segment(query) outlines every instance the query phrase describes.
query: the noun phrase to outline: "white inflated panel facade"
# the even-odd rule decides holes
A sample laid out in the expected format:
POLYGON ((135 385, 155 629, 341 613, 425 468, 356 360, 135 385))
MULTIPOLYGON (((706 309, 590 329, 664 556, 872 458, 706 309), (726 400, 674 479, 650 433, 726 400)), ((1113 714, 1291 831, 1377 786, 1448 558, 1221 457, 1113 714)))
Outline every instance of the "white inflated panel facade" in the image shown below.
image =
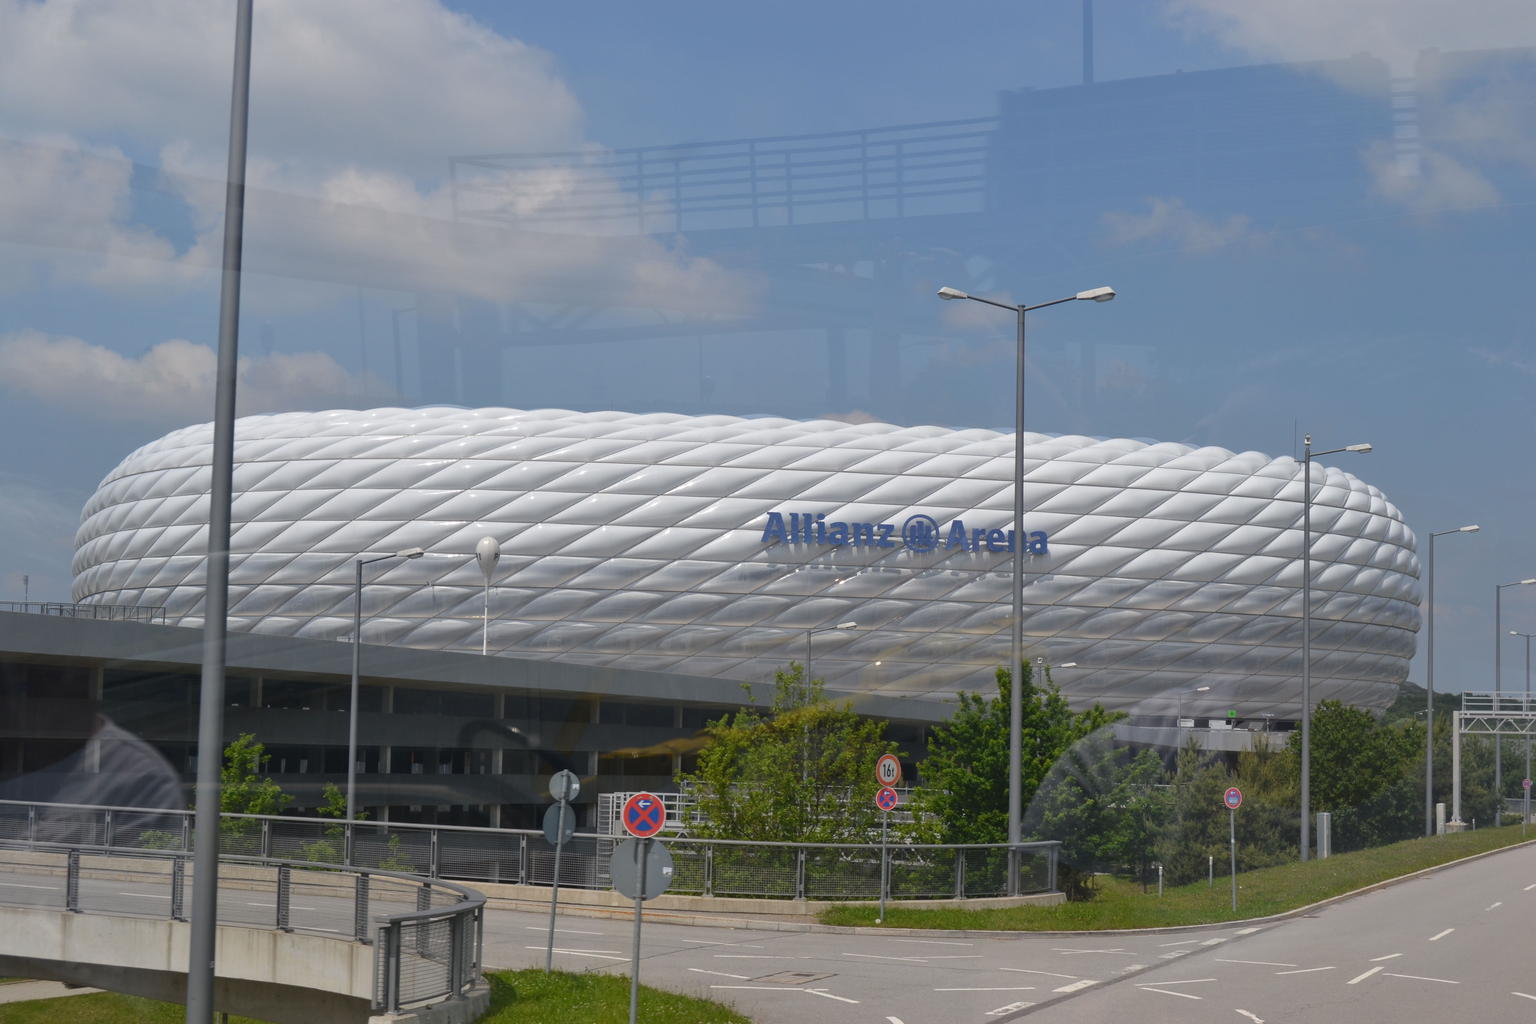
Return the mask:
MULTIPOLYGON (((479 652, 484 580, 473 553, 481 537, 495 536, 503 552, 490 598, 490 652, 756 682, 808 652, 828 686, 921 697, 988 688, 1009 650, 1012 435, 986 431, 817 421, 432 407, 244 417, 237 426, 230 628, 335 639, 351 636, 354 559, 420 546, 427 556, 366 566, 364 641, 479 652), (836 544, 835 523, 870 525, 844 528, 860 542, 836 544), (931 524, 906 542, 908 520, 931 524)), ((1154 715, 1241 707, 1243 715, 1292 715, 1300 696, 1302 467, 1293 459, 1171 444, 1027 434, 1026 454, 1026 646, 1059 666, 1054 677, 1071 698, 1154 715)), ((1390 701, 1413 653, 1419 605, 1414 537, 1381 492, 1335 467, 1314 464, 1313 693, 1377 707, 1390 701)), ((76 601, 165 606, 173 623, 201 624, 211 427, 179 430, 132 453, 105 479, 84 510, 74 563, 76 601)))

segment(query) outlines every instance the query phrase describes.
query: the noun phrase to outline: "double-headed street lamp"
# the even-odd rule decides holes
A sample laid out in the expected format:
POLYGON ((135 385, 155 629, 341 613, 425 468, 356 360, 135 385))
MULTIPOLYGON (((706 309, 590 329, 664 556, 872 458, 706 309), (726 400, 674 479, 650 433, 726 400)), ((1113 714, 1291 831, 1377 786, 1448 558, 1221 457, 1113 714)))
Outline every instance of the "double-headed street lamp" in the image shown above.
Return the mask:
POLYGON ((1478 532, 1480 527, 1474 524, 1449 530, 1433 531, 1429 534, 1428 583, 1427 666, 1425 793, 1425 837, 1434 835, 1433 796, 1433 749, 1434 663, 1434 622, 1435 600, 1434 545, 1437 537, 1453 534, 1478 532))
MULTIPOLYGON (((1531 639, 1535 634, 1511 630, 1509 635, 1525 638, 1525 688, 1524 711, 1531 712, 1531 639)), ((1532 746, 1530 737, 1528 732, 1525 741, 1525 764, 1524 779, 1531 779, 1532 763, 1532 746)))
POLYGON ((833 626, 812 628, 806 631, 806 645, 805 682, 809 685, 813 678, 811 669, 812 655, 812 638, 816 633, 857 629, 859 624, 855 621, 847 621, 833 626))
POLYGON ((360 665, 363 567, 368 564, 397 558, 414 559, 422 557, 425 553, 422 548, 415 547, 401 550, 391 554, 355 559, 354 617, 352 663, 350 699, 346 797, 346 821, 354 821, 360 665))
POLYGON ((1361 443, 1319 452, 1313 452, 1311 434, 1306 434, 1304 440, 1303 543, 1302 547, 1303 571, 1302 589, 1303 597, 1302 621, 1303 629, 1301 726, 1302 738, 1300 788, 1300 860, 1309 861, 1310 831, 1310 726, 1311 700, 1311 494, 1310 478, 1312 460, 1323 456, 1341 453, 1368 453, 1373 449, 1370 443, 1361 443))
MULTIPOLYGON (((1495 712, 1498 711, 1498 696, 1502 691, 1501 643, 1503 634, 1501 620, 1501 611, 1502 591, 1515 586, 1536 585, 1536 578, 1527 578, 1507 583, 1496 585, 1495 616, 1495 712)), ((1495 738, 1495 791, 1499 798, 1503 800, 1502 783, 1502 737, 1496 733, 1495 738)))
MULTIPOLYGON (((1008 802, 1008 842, 1010 846, 1010 864, 1015 860, 1021 837, 1022 797, 1021 783, 1022 745, 1023 584, 1025 538, 1023 527, 1024 428, 1026 357, 1026 312, 1073 301, 1108 302, 1116 297, 1114 289, 1106 286, 1079 292, 1072 296, 1035 305, 1011 304, 975 296, 951 287, 941 287, 936 294, 943 300, 969 300, 1013 311, 1017 318, 1015 447, 1013 465, 1013 605, 1010 674, 1011 679, 1008 802)), ((1017 873, 1010 869, 1008 895, 1017 895, 1017 873)))

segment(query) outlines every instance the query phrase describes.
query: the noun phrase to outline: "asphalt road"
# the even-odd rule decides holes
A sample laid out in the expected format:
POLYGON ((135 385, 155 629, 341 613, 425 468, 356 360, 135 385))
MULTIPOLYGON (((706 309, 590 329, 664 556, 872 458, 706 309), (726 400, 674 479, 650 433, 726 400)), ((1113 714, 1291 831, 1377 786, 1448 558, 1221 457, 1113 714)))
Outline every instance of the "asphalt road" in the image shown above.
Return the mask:
MULTIPOLYGON (((1505 852, 1330 906, 1306 917, 1268 925, 1129 935, 906 936, 703 927, 648 921, 642 932, 642 982, 729 1002, 761 1024, 823 1024, 828 1020, 882 1024, 979 1024, 1028 1018, 1031 1024, 1133 1020, 1138 1023, 1221 1021, 1233 1024, 1332 1022, 1536 1021, 1536 927, 1536 850, 1535 846, 1505 852)), ((632 919, 562 915, 557 923, 555 964, 564 969, 628 974, 632 935, 632 919)), ((494 968, 543 965, 547 913, 497 910, 487 915, 485 961, 494 968)), ((118 913, 163 913, 154 888, 115 880, 86 880, 82 892, 86 908, 118 913)), ((296 926, 337 932, 349 927, 351 902, 300 888, 293 901, 296 926)), ((59 905, 62 880, 0 870, 0 901, 59 905)), ((272 898, 264 893, 233 888, 221 894, 221 916, 271 926, 272 898)), ((376 913, 409 908, 375 905, 376 913)))

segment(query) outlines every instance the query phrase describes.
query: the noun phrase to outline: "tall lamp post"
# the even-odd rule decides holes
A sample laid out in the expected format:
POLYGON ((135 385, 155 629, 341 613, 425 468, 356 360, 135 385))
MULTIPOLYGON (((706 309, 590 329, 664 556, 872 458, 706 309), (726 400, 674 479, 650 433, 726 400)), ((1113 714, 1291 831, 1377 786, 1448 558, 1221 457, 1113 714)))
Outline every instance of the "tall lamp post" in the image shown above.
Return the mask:
MULTIPOLYGON (((1010 846, 1010 863, 1014 860, 1021 837, 1022 795, 1021 785, 1022 737, 1023 591, 1025 538, 1023 528, 1024 425, 1026 358, 1026 314, 1030 311, 1073 301, 1108 302, 1116 297, 1115 289, 1105 286, 1079 292, 1066 298, 1032 305, 1006 303, 975 296, 951 287, 941 287, 936 294, 943 300, 969 300, 1013 311, 1017 319, 1017 340, 1015 386, 1015 445, 1013 465, 1013 592, 1012 637, 1009 669, 1011 678, 1008 801, 1008 842, 1010 846)), ((1008 895, 1017 895, 1017 872, 1009 870, 1008 895)))
POLYGON ((1178 695, 1178 701, 1176 709, 1176 730, 1182 729, 1182 705, 1183 699, 1186 694, 1190 694, 1207 692, 1211 690, 1211 686, 1206 685, 1187 690, 1181 690, 1178 695))
POLYGON ((391 554, 355 559, 354 618, 352 664, 350 694, 349 729, 346 796, 346 821, 354 821, 360 667, 363 566, 395 558, 414 559, 422 557, 425 553, 421 547, 403 549, 391 554))
POLYGON ((1435 539, 1444 535, 1479 532, 1480 527, 1474 524, 1449 530, 1433 531, 1429 534, 1428 583, 1427 667, 1425 793, 1425 836, 1434 835, 1433 796, 1433 750, 1434 662, 1434 642, 1435 582, 1434 561, 1435 539))
POLYGON ((858 629, 857 621, 847 621, 833 626, 813 628, 806 631, 806 645, 805 682, 809 685, 813 678, 811 669, 812 655, 812 638, 816 633, 844 630, 858 629))
MULTIPOLYGON (((1503 634, 1501 620, 1502 591, 1515 586, 1536 585, 1536 578, 1529 578, 1496 585, 1495 616, 1495 711, 1497 712, 1498 695, 1502 692, 1501 642, 1503 634)), ((1502 784, 1502 737, 1495 734, 1495 792, 1499 799, 1503 799, 1502 784)))
MULTIPOLYGON (((1531 698, 1531 639, 1535 634, 1511 630, 1509 635, 1525 638, 1525 671, 1524 710, 1529 713, 1531 698)), ((1525 739, 1525 762, 1524 779, 1530 779, 1532 768, 1532 746, 1529 732, 1525 739)))
POLYGON ((1302 697, 1301 724, 1302 741, 1300 787, 1300 859, 1304 862, 1310 859, 1310 724, 1311 702, 1311 500, 1311 465, 1314 459, 1337 453, 1368 453, 1373 449, 1370 443, 1360 443, 1320 452, 1313 452, 1311 434, 1304 435, 1303 552, 1303 611, 1302 697))

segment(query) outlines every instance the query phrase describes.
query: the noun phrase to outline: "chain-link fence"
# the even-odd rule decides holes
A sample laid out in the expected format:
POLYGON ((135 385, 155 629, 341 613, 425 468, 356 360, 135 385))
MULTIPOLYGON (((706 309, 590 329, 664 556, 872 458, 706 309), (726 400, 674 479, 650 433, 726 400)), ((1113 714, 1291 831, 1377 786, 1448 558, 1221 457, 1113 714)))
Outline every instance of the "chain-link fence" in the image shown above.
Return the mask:
MULTIPOLYGON (((775 843, 664 837, 676 867, 670 892, 706 896, 825 900, 879 899, 883 877, 888 899, 965 898, 1055 891, 1058 842, 1022 843, 1012 859, 1006 844, 951 845, 775 843)), ((478 882, 548 885, 553 881, 555 853, 540 831, 226 814, 221 817, 221 856, 267 861, 289 860, 478 882)), ((191 813, 0 801, 0 841, 184 852, 192 850, 191 813)), ((559 877, 564 888, 610 889, 609 858, 619 836, 578 834, 564 844, 559 877)))

